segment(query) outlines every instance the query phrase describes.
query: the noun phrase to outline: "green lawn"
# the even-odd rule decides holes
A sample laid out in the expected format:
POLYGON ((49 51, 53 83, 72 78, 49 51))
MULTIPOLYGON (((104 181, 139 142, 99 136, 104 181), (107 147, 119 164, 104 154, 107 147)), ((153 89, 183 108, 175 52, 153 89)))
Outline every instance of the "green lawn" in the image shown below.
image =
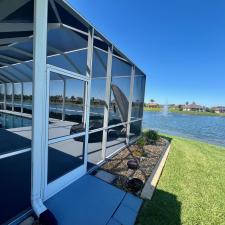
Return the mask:
POLYGON ((199 142, 176 137, 173 137, 172 147, 162 175, 153 197, 151 201, 145 201, 138 217, 137 222, 138 225, 178 225, 182 224, 201 225, 221 225, 225 224, 225 149, 215 146, 199 142))
POLYGON ((164 110, 161 108, 154 108, 144 107, 144 111, 157 112, 161 112, 164 110))

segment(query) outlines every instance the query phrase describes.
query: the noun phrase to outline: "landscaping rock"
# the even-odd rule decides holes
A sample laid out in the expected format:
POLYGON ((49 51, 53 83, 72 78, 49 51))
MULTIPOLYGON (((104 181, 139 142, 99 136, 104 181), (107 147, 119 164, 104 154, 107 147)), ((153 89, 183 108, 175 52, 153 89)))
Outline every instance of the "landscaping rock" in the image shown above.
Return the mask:
MULTIPOLYGON (((104 170, 115 175, 117 178, 112 184, 119 188, 123 189, 125 191, 134 193, 139 196, 140 191, 136 193, 130 190, 127 185, 128 181, 133 178, 137 178, 141 180, 144 184, 148 178, 151 174, 161 155, 163 151, 168 145, 168 141, 162 137, 153 145, 149 144, 145 145, 142 151, 136 143, 128 147, 121 151, 110 159, 104 164, 100 168, 100 170, 104 170), (133 161, 138 162, 138 169, 129 169, 128 164, 129 161, 133 161), (144 156, 141 154, 135 154, 137 153, 144 152, 144 156)), ((143 188, 143 184, 141 188, 143 188)))

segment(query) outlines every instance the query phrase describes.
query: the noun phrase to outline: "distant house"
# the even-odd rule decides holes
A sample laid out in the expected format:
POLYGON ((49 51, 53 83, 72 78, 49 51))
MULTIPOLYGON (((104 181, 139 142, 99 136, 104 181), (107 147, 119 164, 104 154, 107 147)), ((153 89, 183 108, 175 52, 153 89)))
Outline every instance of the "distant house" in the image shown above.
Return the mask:
POLYGON ((200 111, 198 112, 204 111, 204 107, 200 105, 198 105, 194 103, 192 104, 184 105, 183 107, 183 111, 200 111))
POLYGON ((225 106, 216 106, 218 107, 213 107, 212 109, 214 112, 219 114, 220 113, 225 113, 225 106))
POLYGON ((148 102, 148 107, 151 108, 159 108, 160 107, 158 103, 154 102, 150 102, 149 104, 148 102))

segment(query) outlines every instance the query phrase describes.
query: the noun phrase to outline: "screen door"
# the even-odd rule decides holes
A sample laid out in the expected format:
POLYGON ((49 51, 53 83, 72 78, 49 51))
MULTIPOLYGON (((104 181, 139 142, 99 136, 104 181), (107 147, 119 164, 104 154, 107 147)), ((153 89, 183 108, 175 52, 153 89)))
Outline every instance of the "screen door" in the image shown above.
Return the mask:
POLYGON ((45 184, 44 199, 47 199, 71 183, 85 174, 87 170, 87 155, 88 127, 87 118, 89 118, 89 111, 88 106, 89 96, 88 89, 89 81, 87 77, 52 66, 48 65, 47 74, 47 105, 46 116, 47 120, 46 133, 48 137, 48 143, 46 144, 45 165, 45 184))

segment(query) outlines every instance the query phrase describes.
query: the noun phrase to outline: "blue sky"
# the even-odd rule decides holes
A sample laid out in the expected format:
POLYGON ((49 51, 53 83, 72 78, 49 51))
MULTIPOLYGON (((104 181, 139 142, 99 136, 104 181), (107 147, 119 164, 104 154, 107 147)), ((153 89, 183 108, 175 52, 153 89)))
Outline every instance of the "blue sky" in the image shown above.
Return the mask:
POLYGON ((100 31, 106 36, 143 69, 147 75, 146 92, 145 101, 147 102, 152 98, 161 103, 182 103, 194 101, 198 103, 210 106, 215 105, 225 105, 225 0, 219 0, 134 0, 68 0, 72 5, 100 31))

